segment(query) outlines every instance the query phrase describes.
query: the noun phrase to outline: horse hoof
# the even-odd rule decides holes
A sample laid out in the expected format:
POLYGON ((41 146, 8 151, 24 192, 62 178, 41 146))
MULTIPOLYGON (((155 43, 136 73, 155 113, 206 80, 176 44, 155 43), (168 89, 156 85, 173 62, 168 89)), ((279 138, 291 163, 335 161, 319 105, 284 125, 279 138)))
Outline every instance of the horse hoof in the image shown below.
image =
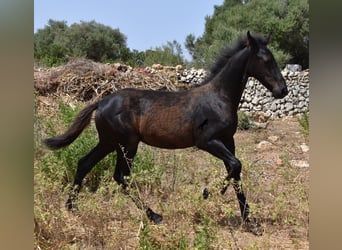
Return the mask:
POLYGON ((202 192, 202 195, 204 199, 207 199, 210 193, 209 192, 207 188, 204 188, 202 192))
POLYGON ((257 236, 261 236, 262 235, 264 231, 263 228, 260 223, 259 223, 254 219, 252 220, 248 219, 244 222, 244 226, 243 226, 245 230, 252 233, 257 236))
POLYGON ((69 198, 66 203, 65 205, 68 210, 72 212, 76 211, 78 210, 77 206, 73 203, 73 199, 69 198))
POLYGON ((156 213, 154 213, 149 207, 146 212, 147 216, 152 222, 156 224, 160 224, 161 223, 163 219, 162 215, 160 215, 156 213))
POLYGON ((72 200, 69 198, 66 203, 65 205, 68 210, 72 210, 73 206, 72 200))
POLYGON ((227 190, 228 186, 226 186, 222 188, 220 192, 222 196, 223 195, 224 195, 227 190))

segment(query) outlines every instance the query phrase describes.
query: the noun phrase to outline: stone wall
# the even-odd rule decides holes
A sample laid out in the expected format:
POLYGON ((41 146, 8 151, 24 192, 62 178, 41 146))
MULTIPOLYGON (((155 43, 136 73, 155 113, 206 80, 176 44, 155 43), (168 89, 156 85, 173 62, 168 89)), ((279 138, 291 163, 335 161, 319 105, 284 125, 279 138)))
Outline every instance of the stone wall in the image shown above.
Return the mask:
MULTIPOLYGON (((277 118, 291 115, 302 114, 309 111, 309 70, 299 71, 290 71, 287 66, 282 72, 288 86, 289 93, 284 99, 274 99, 271 93, 254 78, 249 79, 242 97, 239 109, 251 115, 256 114, 262 114, 268 117, 277 118)), ((205 70, 201 69, 199 70, 191 69, 189 70, 184 70, 178 73, 178 81, 182 83, 186 83, 192 86, 200 83, 205 78, 206 74, 205 70)))

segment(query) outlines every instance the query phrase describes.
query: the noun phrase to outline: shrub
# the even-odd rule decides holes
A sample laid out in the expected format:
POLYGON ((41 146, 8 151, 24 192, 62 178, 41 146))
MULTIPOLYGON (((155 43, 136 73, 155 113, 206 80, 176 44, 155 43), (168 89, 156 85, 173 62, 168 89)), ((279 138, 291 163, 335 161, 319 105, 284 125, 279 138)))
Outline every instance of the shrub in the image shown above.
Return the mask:
POLYGON ((250 119, 246 113, 239 111, 238 114, 238 128, 242 130, 246 130, 250 129, 252 125, 251 124, 250 119))

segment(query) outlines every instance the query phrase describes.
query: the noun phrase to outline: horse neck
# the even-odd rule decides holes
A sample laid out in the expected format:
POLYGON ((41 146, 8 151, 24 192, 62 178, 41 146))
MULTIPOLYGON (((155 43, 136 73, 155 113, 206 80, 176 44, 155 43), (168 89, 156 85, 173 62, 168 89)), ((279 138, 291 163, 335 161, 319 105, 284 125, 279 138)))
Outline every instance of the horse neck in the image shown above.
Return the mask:
POLYGON ((213 79, 212 83, 220 93, 220 95, 227 99, 233 105, 232 108, 233 110, 237 111, 238 106, 247 81, 247 74, 246 70, 248 62, 249 56, 249 49, 246 48, 236 53, 230 60, 229 60, 225 66, 218 75, 213 79))

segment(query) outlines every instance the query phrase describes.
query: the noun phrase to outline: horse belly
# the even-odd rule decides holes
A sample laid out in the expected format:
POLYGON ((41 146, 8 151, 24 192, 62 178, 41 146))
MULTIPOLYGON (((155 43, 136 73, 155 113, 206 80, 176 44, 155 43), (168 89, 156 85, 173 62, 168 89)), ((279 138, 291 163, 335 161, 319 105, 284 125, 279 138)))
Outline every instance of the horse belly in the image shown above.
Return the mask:
POLYGON ((158 147, 171 149, 182 148, 190 147, 194 145, 193 137, 192 132, 192 127, 190 123, 185 121, 183 117, 180 117, 175 114, 171 112, 166 112, 162 115, 158 115, 152 116, 145 120, 140 132, 142 139, 142 141, 149 145, 158 147))

